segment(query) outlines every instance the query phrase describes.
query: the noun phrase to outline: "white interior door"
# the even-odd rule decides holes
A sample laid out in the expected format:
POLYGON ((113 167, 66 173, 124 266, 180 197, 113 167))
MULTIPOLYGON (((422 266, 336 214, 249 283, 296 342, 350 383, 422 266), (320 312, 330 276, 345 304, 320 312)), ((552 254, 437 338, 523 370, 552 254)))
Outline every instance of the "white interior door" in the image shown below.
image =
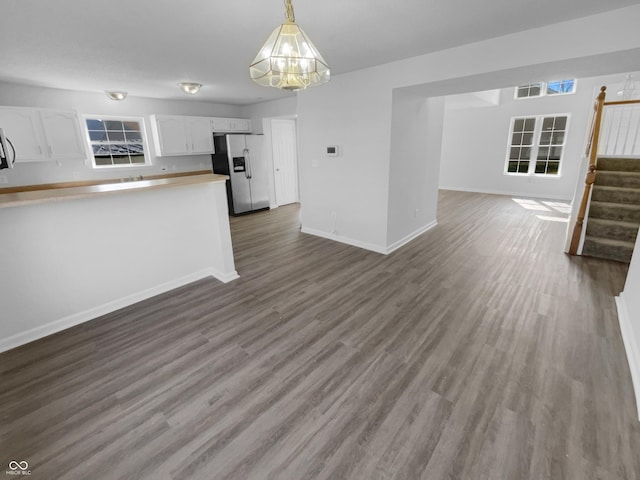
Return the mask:
POLYGON ((276 199, 276 203, 278 206, 287 204, 299 202, 298 189, 297 156, 296 131, 296 125, 295 120, 285 119, 273 119, 271 127, 272 133, 272 148, 274 171, 274 179, 276 199))

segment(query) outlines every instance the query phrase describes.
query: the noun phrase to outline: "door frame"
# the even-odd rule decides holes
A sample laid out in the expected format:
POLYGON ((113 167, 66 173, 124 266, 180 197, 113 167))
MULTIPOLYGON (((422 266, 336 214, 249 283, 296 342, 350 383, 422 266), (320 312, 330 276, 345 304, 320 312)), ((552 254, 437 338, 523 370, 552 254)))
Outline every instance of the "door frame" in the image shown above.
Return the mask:
POLYGON ((299 155, 297 137, 297 115, 284 115, 286 116, 268 117, 263 118, 263 132, 265 136, 265 145, 269 176, 268 174, 269 185, 270 209, 278 208, 275 186, 275 166, 273 156, 273 141, 272 120, 291 120, 295 122, 296 134, 295 133, 296 141, 296 187, 298 200, 296 201, 300 202, 299 155))

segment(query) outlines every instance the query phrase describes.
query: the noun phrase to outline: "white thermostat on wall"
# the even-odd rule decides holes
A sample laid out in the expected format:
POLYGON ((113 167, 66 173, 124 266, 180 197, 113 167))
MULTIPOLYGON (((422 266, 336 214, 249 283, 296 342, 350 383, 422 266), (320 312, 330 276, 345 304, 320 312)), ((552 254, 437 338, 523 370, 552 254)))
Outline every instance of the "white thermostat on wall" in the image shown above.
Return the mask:
POLYGON ((329 156, 338 156, 338 146, 334 145, 330 146, 327 146, 326 149, 326 155, 329 156))

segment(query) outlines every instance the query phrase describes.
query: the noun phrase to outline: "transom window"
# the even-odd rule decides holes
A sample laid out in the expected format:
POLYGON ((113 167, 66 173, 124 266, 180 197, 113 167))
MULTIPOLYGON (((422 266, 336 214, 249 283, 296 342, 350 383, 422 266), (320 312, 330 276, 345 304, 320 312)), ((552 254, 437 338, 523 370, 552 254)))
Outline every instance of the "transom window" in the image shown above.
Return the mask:
POLYGON ((549 82, 547 83, 546 92, 547 95, 556 95, 574 93, 575 91, 575 79, 568 79, 566 80, 560 80, 549 82))
POLYGON ((87 117, 86 122, 89 140, 92 149, 95 167, 110 167, 139 166, 149 164, 146 154, 143 120, 139 118, 87 117))
POLYGON ((516 87, 516 98, 521 98, 536 97, 541 96, 544 88, 544 83, 536 83, 534 84, 523 85, 516 87))
POLYGON ((568 122, 568 115, 557 115, 555 116, 537 116, 513 118, 511 128, 510 137, 505 168, 507 174, 526 174, 559 175, 563 151, 565 145, 568 122))
POLYGON ((575 79, 564 79, 562 80, 557 80, 546 82, 542 82, 518 86, 516 89, 515 98, 517 99, 535 97, 540 97, 546 95, 551 95, 570 94, 575 92, 575 87, 576 83, 575 79))

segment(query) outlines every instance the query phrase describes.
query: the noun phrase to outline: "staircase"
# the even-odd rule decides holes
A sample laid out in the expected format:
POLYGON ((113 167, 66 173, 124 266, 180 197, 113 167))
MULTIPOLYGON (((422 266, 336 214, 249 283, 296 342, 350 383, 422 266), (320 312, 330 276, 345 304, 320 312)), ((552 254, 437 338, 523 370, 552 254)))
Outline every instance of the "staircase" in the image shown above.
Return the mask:
POLYGON ((597 172, 593 186, 582 255, 604 258, 626 263, 630 262, 631 257, 640 225, 640 158, 619 158, 606 157, 597 159, 597 172))

